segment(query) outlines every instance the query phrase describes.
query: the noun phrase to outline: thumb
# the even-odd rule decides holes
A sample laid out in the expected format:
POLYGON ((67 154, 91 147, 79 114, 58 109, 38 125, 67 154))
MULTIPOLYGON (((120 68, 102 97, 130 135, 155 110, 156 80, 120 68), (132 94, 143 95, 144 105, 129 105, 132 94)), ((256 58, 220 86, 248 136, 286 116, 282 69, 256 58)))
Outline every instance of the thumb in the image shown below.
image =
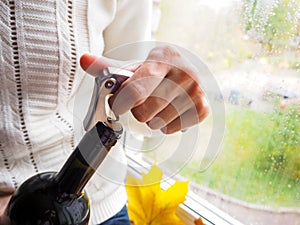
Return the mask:
POLYGON ((99 57, 89 54, 83 54, 80 59, 80 65, 84 71, 94 76, 98 76, 100 71, 108 67, 114 67, 126 69, 133 72, 139 67, 142 62, 132 61, 121 61, 109 58, 103 57, 99 57))
POLYGON ((80 65, 84 71, 85 71, 90 74, 95 76, 99 74, 100 70, 101 70, 110 66, 112 66, 112 64, 107 58, 94 56, 95 55, 85 54, 81 56, 80 61, 80 65))

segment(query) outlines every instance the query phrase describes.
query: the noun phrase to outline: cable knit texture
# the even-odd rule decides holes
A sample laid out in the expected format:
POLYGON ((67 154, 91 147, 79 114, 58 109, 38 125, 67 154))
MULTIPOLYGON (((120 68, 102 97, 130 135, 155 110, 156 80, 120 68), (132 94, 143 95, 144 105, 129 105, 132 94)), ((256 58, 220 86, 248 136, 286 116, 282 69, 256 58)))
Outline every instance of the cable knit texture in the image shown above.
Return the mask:
MULTIPOLYGON (((82 54, 88 52, 99 55, 104 51, 118 46, 127 42, 141 41, 149 37, 150 0, 1 0, 0 5, 0 99, 1 103, 0 126, 0 190, 10 187, 16 188, 26 179, 38 172, 59 170, 78 142, 75 134, 77 128, 74 124, 72 101, 79 92, 82 82, 87 76, 79 67, 79 59, 82 54)), ((124 156, 121 149, 116 146, 100 170, 88 184, 87 191, 91 199, 91 219, 90 224, 96 224, 107 219, 119 211, 126 202, 126 193, 124 187, 117 182, 124 178, 126 171, 126 167, 112 167, 119 164, 124 165, 124 156), (115 168, 113 172, 120 175, 115 178, 111 178, 111 168, 115 168), (100 171, 108 171, 106 176, 100 171)))

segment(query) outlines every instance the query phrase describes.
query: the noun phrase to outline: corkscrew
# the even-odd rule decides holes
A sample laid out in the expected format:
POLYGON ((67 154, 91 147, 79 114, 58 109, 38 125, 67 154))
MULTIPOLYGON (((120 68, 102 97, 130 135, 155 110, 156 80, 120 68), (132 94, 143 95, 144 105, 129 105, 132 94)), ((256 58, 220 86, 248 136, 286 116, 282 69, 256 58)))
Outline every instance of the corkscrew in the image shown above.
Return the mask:
POLYGON ((119 131, 123 128, 119 122, 118 124, 119 116, 113 113, 108 104, 108 98, 116 92, 120 87, 123 82, 133 75, 131 71, 118 68, 111 67, 107 67, 99 72, 99 75, 95 79, 94 88, 90 104, 88 110, 87 114, 83 122, 84 128, 87 132, 95 124, 100 121, 104 122, 109 127, 116 131, 119 131))

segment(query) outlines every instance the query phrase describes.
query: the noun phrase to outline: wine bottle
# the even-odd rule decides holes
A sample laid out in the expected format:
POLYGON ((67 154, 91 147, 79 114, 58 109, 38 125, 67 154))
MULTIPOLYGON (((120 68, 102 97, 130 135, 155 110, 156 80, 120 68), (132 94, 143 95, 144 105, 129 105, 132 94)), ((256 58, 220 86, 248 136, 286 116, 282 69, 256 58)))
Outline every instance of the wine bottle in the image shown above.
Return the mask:
POLYGON ((16 191, 12 197, 8 205, 7 212, 11 225, 84 225, 88 224, 90 214, 89 199, 87 195, 84 191, 85 186, 106 156, 108 152, 115 144, 121 135, 122 131, 121 127, 116 128, 104 122, 99 122, 86 133, 76 148, 67 160, 59 172, 46 172, 35 175, 24 182, 16 191))

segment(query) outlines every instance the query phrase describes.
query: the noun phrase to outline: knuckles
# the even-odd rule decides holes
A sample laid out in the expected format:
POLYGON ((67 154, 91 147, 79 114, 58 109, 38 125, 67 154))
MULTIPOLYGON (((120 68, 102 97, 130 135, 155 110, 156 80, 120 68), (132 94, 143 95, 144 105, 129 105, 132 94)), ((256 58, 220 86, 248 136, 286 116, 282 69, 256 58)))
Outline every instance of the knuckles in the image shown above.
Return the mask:
POLYGON ((147 62, 143 64, 140 68, 140 72, 144 74, 144 76, 149 78, 150 79, 155 79, 155 77, 160 77, 161 75, 161 65, 162 63, 158 61, 154 61, 150 62, 147 62))
POLYGON ((143 105, 138 106, 140 107, 136 107, 131 110, 131 111, 133 115, 138 121, 143 123, 148 121, 149 120, 148 116, 145 112, 143 105))
POLYGON ((181 56, 180 54, 175 48, 168 45, 164 45, 153 48, 150 52, 148 58, 154 60, 152 59, 157 59, 161 61, 169 60, 168 61, 173 58, 177 58, 181 56))
POLYGON ((201 101, 196 105, 197 117, 198 121, 196 122, 201 122, 209 115, 210 111, 209 107, 206 103, 206 99, 205 101, 202 97, 202 101, 201 101))
MULTIPOLYGON (((209 108, 203 97, 204 93, 199 83, 187 72, 185 72, 175 65, 174 62, 181 62, 181 55, 176 49, 170 46, 164 45, 155 48, 151 50, 145 63, 138 68, 140 77, 132 80, 132 84, 126 84, 128 90, 125 93, 134 103, 130 109, 133 115, 139 122, 146 123, 151 129, 160 129, 161 126, 158 122, 154 123, 152 120, 157 115, 153 115, 149 112, 153 112, 150 104, 146 104, 149 97, 153 97, 150 92, 153 92, 148 89, 149 83, 159 86, 162 79, 170 79, 172 84, 178 86, 175 88, 167 88, 170 95, 170 91, 174 95, 174 99, 181 96, 187 96, 182 105, 177 108, 183 107, 183 105, 190 101, 189 106, 187 110, 194 111, 191 115, 194 124, 201 122, 209 115, 209 108), (166 73, 161 72, 163 67, 166 73), (164 74, 164 78, 162 78, 162 74, 164 74)), ((161 129, 165 133, 173 133, 168 129, 168 124, 164 124, 166 129, 161 129)), ((169 121, 165 118, 159 118, 163 121, 169 121)), ((155 106, 159 108, 158 104, 154 104, 155 106)), ((160 94, 167 94, 165 91, 160 94)), ((194 71, 188 69, 185 71, 194 71)), ((183 69, 185 65, 181 65, 183 69)), ((182 116, 178 114, 178 118, 182 116)), ((163 98, 165 96, 159 96, 163 98)))

